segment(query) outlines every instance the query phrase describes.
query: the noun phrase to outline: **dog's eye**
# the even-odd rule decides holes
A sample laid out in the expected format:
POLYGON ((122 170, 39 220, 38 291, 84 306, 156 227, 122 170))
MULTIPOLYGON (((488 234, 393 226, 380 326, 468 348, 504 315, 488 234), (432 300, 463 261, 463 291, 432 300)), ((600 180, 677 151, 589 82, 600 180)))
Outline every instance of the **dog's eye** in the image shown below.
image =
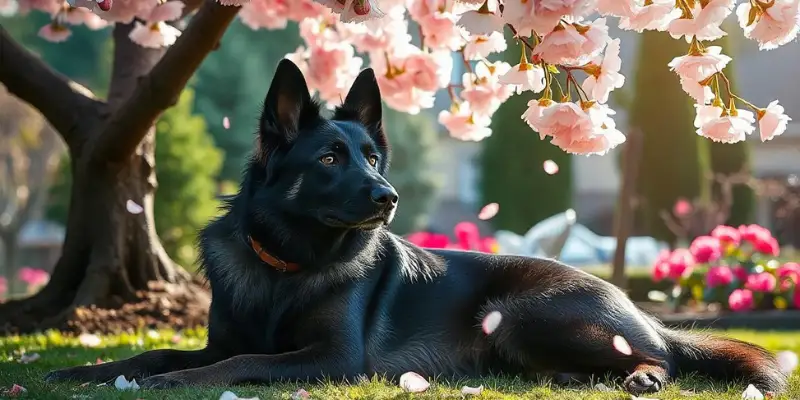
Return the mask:
POLYGON ((374 155, 370 155, 368 159, 369 164, 374 167, 376 166, 378 161, 378 157, 374 155))
POLYGON ((320 158, 320 162, 325 165, 328 166, 332 165, 336 163, 336 158, 332 155, 326 155, 320 158))

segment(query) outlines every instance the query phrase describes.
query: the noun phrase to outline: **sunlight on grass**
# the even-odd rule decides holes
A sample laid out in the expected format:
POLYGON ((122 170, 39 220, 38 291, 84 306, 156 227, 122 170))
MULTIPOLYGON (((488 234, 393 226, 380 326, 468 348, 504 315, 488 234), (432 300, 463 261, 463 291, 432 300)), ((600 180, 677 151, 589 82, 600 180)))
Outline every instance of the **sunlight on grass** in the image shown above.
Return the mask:
MULTIPOLYGON (((431 380, 431 386, 425 393, 417 394, 404 393, 397 385, 377 376, 351 385, 328 382, 317 384, 288 384, 256 386, 191 388, 163 391, 120 392, 112 387, 82 386, 78 383, 56 384, 45 384, 42 379, 45 373, 53 369, 96 362, 98 358, 104 361, 119 360, 147 350, 168 347, 184 349, 201 348, 205 342, 205 328, 180 332, 165 330, 101 337, 97 347, 84 346, 93 338, 65 336, 55 330, 37 335, 0 337, 0 387, 8 388, 16 382, 29 390, 20 398, 39 399, 198 399, 217 399, 226 390, 231 390, 241 397, 259 397, 263 399, 289 399, 292 393, 303 386, 314 399, 457 399, 466 397, 461 394, 461 386, 485 386, 481 396, 468 396, 483 399, 524 399, 611 400, 630 399, 625 393, 617 390, 605 392, 586 387, 567 388, 553 385, 546 381, 528 381, 516 378, 488 377, 476 380, 431 380), (28 364, 18 362, 22 355, 39 353, 41 358, 28 364)), ((674 384, 668 385, 666 390, 650 397, 663 400, 676 399, 740 399, 744 387, 740 385, 728 387, 692 377, 684 377, 674 384)), ((800 352, 800 332, 775 332, 729 331, 723 334, 760 344, 774 351, 789 350, 800 352)), ((792 399, 800 397, 800 375, 795 374, 792 378, 789 392, 778 399, 792 399)), ((609 388, 618 389, 614 382, 603 381, 609 388)))

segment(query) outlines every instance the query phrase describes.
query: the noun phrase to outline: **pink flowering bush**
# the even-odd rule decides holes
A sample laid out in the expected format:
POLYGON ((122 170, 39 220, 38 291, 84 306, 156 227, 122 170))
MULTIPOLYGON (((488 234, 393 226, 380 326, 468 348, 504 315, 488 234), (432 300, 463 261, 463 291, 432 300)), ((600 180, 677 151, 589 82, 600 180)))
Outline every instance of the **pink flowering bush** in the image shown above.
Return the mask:
POLYGON ((492 237, 481 237, 478 228, 474 223, 468 222, 461 222, 454 227, 454 233, 457 241, 452 242, 447 234, 441 234, 425 232, 418 232, 410 234, 406 237, 407 240, 421 247, 433 249, 448 249, 469 250, 490 253, 497 253, 498 247, 496 240, 492 237))
POLYGON ((45 285, 49 281, 50 277, 48 272, 41 269, 34 268, 28 267, 22 267, 18 272, 18 277, 20 281, 25 282, 28 286, 28 293, 34 293, 38 289, 45 285))
POLYGON ((771 309, 800 308, 800 290, 796 289, 800 278, 800 264, 795 262, 781 263, 775 259, 779 254, 779 244, 768 229, 757 225, 734 227, 719 225, 709 235, 696 237, 688 249, 680 248, 673 251, 665 250, 660 254, 652 269, 652 276, 655 281, 670 280, 676 285, 669 297, 674 308, 685 302, 701 303, 718 303, 735 312, 759 309, 771 309))

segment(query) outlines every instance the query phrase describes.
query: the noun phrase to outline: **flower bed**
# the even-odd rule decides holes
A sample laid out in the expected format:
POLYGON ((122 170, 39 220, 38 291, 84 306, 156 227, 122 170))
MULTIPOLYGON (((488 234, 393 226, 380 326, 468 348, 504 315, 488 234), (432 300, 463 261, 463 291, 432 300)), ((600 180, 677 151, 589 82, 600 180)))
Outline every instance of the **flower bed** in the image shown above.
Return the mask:
POLYGON ((452 242, 448 235, 428 232, 418 232, 407 235, 405 239, 421 247, 433 249, 448 249, 469 250, 490 253, 497 253, 499 248, 495 239, 491 236, 481 237, 477 225, 470 222, 461 222, 454 227, 454 233, 456 240, 452 242))
POLYGON ((660 295, 673 312, 682 307, 692 311, 707 311, 717 309, 724 311, 742 312, 754 310, 786 309, 791 308, 800 309, 800 292, 796 288, 800 275, 800 264, 793 262, 782 263, 776 259, 780 251, 779 245, 768 229, 757 225, 734 227, 719 225, 709 235, 695 238, 689 247, 663 251, 653 266, 652 277, 656 282, 666 280, 675 284, 672 290, 660 295))

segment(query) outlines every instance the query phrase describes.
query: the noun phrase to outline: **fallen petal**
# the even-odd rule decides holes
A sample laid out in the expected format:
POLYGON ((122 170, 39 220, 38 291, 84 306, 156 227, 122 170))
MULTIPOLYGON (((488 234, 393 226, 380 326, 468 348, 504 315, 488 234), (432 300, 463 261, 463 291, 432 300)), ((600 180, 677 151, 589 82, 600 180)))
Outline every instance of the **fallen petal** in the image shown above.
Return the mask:
POLYGON ((30 354, 25 354, 20 357, 19 362, 25 364, 27 364, 35 361, 39 359, 40 355, 37 353, 34 353, 30 354))
POLYGON ((478 386, 480 387, 475 387, 463 386, 461 390, 461 393, 465 395, 481 395, 481 394, 483 390, 483 385, 478 386))
POLYGON ((798 366, 798 356, 795 352, 789 351, 782 351, 777 353, 776 357, 780 368, 783 373, 787 374, 791 374, 798 366))
POLYGON ((632 395, 631 395, 631 400, 658 400, 660 399, 650 398, 643 397, 639 397, 632 395))
POLYGON ((479 213, 478 218, 482 220, 488 220, 494 217, 498 213, 499 209, 499 203, 489 203, 483 207, 479 213))
POLYGON ((764 395, 753 385, 751 384, 750 383, 742 394, 742 399, 751 400, 762 400, 764 399, 764 395))
POLYGON ((496 330, 500 323, 502 319, 502 314, 497 311, 492 311, 485 316, 482 323, 482 327, 485 334, 488 335, 492 333, 496 330))
POLYGON ((613 339, 613 345, 616 350, 621 353, 625 355, 632 355, 632 350, 630 346, 626 340, 621 336, 616 335, 613 339))
POLYGON ((258 397, 248 398, 241 398, 237 396, 237 395, 230 391, 227 391, 223 392, 219 399, 220 400, 259 400, 259 398, 258 397))
POLYGON ((97 335, 84 333, 80 335, 78 339, 80 344, 86 347, 98 347, 101 343, 101 339, 97 335))
POLYGON ((103 364, 104 362, 101 358, 97 358, 95 364, 96 365, 103 364))
POLYGON ((27 389, 22 386, 17 384, 13 384, 13 386, 9 389, 6 390, 2 393, 6 396, 11 397, 16 397, 27 391, 27 389))
POLYGON ((414 372, 407 372, 400 376, 400 387, 407 392, 416 393, 423 392, 428 389, 430 385, 428 381, 420 375, 414 372))
POLYGON ((139 214, 143 212, 143 207, 131 200, 126 201, 126 208, 129 213, 134 214, 139 214))
POLYGON ((543 164, 544 171, 549 175, 553 175, 559 172, 559 166, 554 161, 550 160, 546 160, 543 164))
POLYGON ((229 129, 230 127, 230 121, 228 117, 226 115, 223 119, 223 125, 224 129, 229 129))
POLYGON ((310 399, 310 395, 305 389, 301 388, 295 392, 291 395, 291 399, 294 400, 310 399))
POLYGON ((139 386, 134 378, 130 383, 122 374, 115 379, 114 386, 119 390, 138 390, 139 386))

